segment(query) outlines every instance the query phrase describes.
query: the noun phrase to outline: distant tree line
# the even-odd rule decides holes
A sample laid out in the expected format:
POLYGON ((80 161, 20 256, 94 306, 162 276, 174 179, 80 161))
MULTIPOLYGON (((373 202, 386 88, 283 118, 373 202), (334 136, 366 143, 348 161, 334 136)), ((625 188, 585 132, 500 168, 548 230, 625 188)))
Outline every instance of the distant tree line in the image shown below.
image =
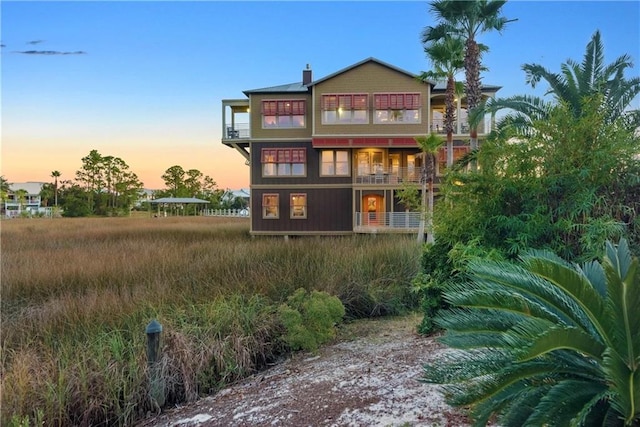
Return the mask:
MULTIPOLYGON (((93 215, 104 216, 125 216, 135 209, 150 209, 148 202, 144 200, 144 185, 122 158, 110 155, 103 155, 94 149, 86 156, 82 158, 82 165, 75 173, 75 179, 71 180, 60 179, 62 175, 57 169, 50 173, 54 181, 43 185, 40 194, 42 207, 55 207, 64 217, 80 217, 93 215)), ((237 209, 246 207, 246 200, 234 197, 229 191, 219 189, 215 180, 196 169, 184 170, 181 166, 175 165, 167 169, 162 176, 166 188, 154 191, 153 198, 172 197, 191 197, 209 201, 208 207, 214 209, 237 209)), ((4 201, 10 191, 10 183, 3 175, 0 180, 0 193, 4 208, 4 201)), ((183 214, 195 214, 195 207, 186 205, 183 214)))

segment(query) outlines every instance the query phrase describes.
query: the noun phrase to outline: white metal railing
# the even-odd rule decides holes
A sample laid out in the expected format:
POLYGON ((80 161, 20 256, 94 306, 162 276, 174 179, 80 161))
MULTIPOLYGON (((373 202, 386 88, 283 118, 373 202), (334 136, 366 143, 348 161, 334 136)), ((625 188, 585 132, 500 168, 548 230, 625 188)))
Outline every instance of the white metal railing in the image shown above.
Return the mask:
POLYGON ((233 217, 249 217, 250 213, 249 209, 206 209, 201 211, 201 216, 212 216, 233 217))
POLYGON ((419 183, 420 181, 421 167, 399 167, 387 168, 380 166, 379 167, 365 168, 357 168, 354 175, 354 183, 365 184, 400 184, 408 182, 409 183, 419 183))
POLYGON ((354 224, 357 229, 368 228, 379 228, 402 229, 413 230, 419 228, 421 213, 419 212, 384 212, 380 213, 376 212, 355 212, 354 217, 354 224))

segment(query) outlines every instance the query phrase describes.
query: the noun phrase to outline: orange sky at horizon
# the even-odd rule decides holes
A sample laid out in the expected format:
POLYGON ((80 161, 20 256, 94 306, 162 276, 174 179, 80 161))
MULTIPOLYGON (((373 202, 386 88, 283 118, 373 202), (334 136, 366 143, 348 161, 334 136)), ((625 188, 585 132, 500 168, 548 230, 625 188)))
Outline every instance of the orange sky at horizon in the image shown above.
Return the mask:
POLYGON ((61 172, 60 180, 74 180, 76 171, 82 166, 82 160, 92 149, 96 149, 103 156, 109 155, 121 158, 144 184, 144 188, 153 190, 166 188, 161 176, 169 168, 177 164, 186 170, 197 169, 214 180, 220 189, 237 190, 241 188, 249 188, 249 167, 245 165, 245 158, 234 149, 225 146, 218 140, 209 144, 201 145, 188 143, 183 146, 159 146, 157 151, 151 150, 145 145, 132 144, 127 147, 121 146, 106 146, 98 144, 90 148, 70 143, 56 144, 56 140, 50 143, 58 148, 45 151, 36 149, 34 144, 27 142, 20 144, 13 143, 2 145, 2 166, 0 174, 10 183, 21 182, 53 182, 50 172, 57 170, 61 172), (49 165, 44 171, 42 165, 49 165), (12 162, 5 162, 9 157, 12 162))

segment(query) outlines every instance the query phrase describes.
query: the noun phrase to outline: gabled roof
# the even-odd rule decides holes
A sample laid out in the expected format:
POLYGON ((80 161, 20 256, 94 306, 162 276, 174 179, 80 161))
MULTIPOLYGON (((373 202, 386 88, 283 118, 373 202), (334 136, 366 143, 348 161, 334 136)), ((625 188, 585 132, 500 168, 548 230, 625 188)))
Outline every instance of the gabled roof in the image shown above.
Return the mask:
MULTIPOLYGON (((446 90, 446 80, 440 80, 436 81, 434 86, 431 90, 438 92, 445 92, 446 90)), ((490 85, 486 84, 482 84, 480 89, 491 92, 497 92, 500 88, 501 90, 502 86, 490 85)), ((462 81, 463 85, 466 82, 462 81)))
MULTIPOLYGON (((322 78, 311 82, 308 86, 312 86, 341 74, 365 64, 370 62, 378 64, 395 71, 406 75, 412 78, 417 78, 419 75, 407 71, 382 61, 373 57, 368 58, 363 60, 345 68, 331 74, 322 78)), ((435 83, 427 80, 426 82, 434 85, 435 83)))
POLYGON ((30 195, 37 195, 41 192, 42 188, 45 183, 43 182, 26 182, 22 183, 9 183, 9 191, 14 193, 20 190, 24 190, 30 195))

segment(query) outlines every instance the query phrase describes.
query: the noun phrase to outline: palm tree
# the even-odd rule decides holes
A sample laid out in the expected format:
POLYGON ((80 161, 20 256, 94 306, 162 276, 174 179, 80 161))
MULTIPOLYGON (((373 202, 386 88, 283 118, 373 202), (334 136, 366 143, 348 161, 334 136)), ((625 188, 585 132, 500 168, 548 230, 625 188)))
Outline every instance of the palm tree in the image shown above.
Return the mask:
POLYGON ((58 179, 61 175, 61 172, 55 170, 51 172, 51 177, 55 178, 54 179, 54 206, 57 207, 58 205, 58 179))
POLYGON ((532 251, 522 257, 520 264, 482 260, 472 261, 469 265, 471 283, 445 284, 444 297, 453 307, 440 312, 435 321, 448 330, 442 341, 457 351, 424 368, 425 381, 446 384, 448 400, 451 404, 469 406, 476 425, 485 425, 492 416, 499 425, 565 426, 570 425, 640 426, 640 291, 640 262, 630 254, 627 240, 621 240, 617 246, 607 242, 603 262, 589 262, 580 266, 567 262, 547 251, 532 251))
MULTIPOLYGON (((640 92, 640 76, 629 79, 624 78, 624 71, 633 65, 628 55, 622 55, 610 64, 604 65, 604 52, 600 32, 596 30, 587 46, 582 63, 570 60, 562 64, 560 73, 554 73, 537 64, 526 64, 521 68, 525 71, 527 81, 534 89, 543 79, 550 86, 545 95, 551 95, 556 103, 564 102, 571 106, 576 118, 583 116, 584 97, 601 96, 603 110, 606 114, 605 123, 612 123, 623 116, 629 129, 636 129, 640 124, 640 110, 627 110, 632 101, 640 92)), ((499 129, 511 129, 520 134, 529 134, 533 120, 547 120, 554 103, 532 96, 514 96, 509 98, 489 100, 479 114, 490 113, 494 114, 503 109, 509 109, 514 111, 500 120, 499 129)))
POLYGON ((460 38, 447 36, 441 39, 432 41, 424 48, 427 57, 431 60, 433 67, 433 71, 423 72, 420 76, 421 80, 433 79, 436 80, 446 79, 445 102, 444 128, 447 136, 447 166, 450 167, 453 163, 453 137, 456 105, 454 104, 456 93, 462 92, 462 85, 455 82, 455 75, 464 69, 464 41, 460 38))
POLYGON ((418 241, 421 243, 424 237, 425 223, 425 218, 429 219, 426 225, 427 235, 427 243, 433 243, 434 239, 432 222, 434 201, 433 186, 435 178, 435 165, 436 157, 443 143, 443 139, 434 133, 424 137, 416 137, 415 139, 422 152, 421 155, 423 164, 421 176, 422 190, 422 212, 418 236, 418 241), (429 211, 428 216, 426 211, 427 201, 426 202, 427 192, 427 184, 428 186, 428 201, 429 211))
POLYGON ((1 212, 4 212, 5 206, 5 201, 7 200, 9 191, 10 191, 10 186, 11 184, 6 180, 4 176, 0 176, 0 199, 1 207, 0 205, 1 212))
MULTIPOLYGON (((448 36, 454 36, 462 38, 465 43, 465 51, 464 62, 466 82, 465 86, 468 108, 472 110, 480 105, 482 97, 480 76, 481 66, 480 60, 481 50, 475 38, 481 33, 493 30, 501 32, 505 27, 507 23, 512 21, 500 15, 501 9, 507 0, 475 0, 469 1, 447 0, 435 0, 430 3, 432 11, 439 22, 435 27, 426 27, 421 35, 423 44, 442 39, 448 36)), ((470 133, 471 150, 477 149, 477 126, 471 126, 470 133)))

